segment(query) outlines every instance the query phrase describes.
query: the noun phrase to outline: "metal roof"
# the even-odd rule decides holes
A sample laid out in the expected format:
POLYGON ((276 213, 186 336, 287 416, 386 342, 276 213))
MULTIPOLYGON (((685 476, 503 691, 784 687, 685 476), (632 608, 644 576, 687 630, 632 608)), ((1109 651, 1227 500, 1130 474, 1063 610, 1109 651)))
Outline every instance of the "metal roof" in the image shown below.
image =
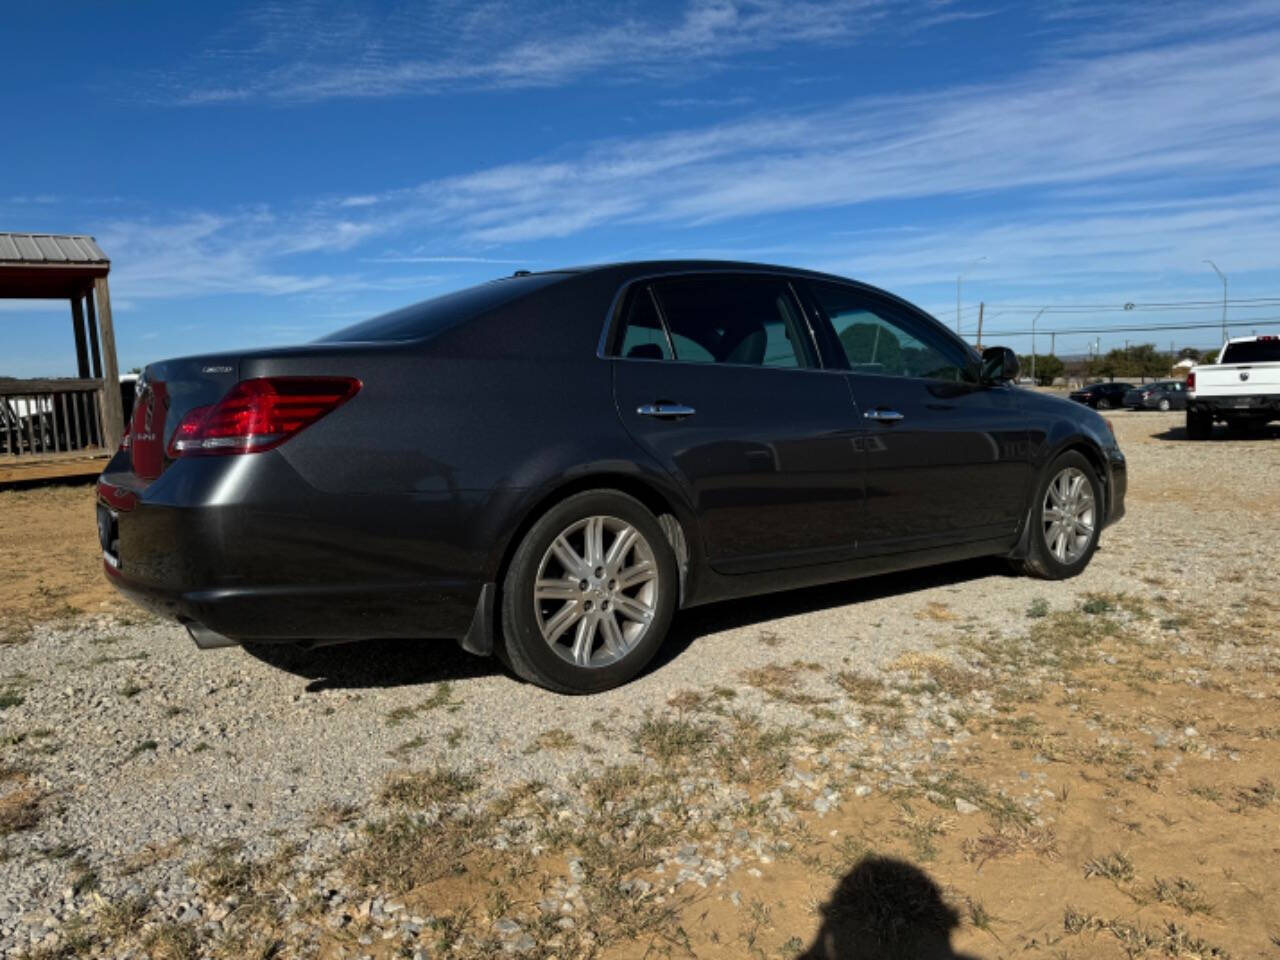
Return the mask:
POLYGON ((53 266, 107 265, 110 261, 91 236, 85 236, 0 232, 0 266, 19 265, 26 267, 53 266))

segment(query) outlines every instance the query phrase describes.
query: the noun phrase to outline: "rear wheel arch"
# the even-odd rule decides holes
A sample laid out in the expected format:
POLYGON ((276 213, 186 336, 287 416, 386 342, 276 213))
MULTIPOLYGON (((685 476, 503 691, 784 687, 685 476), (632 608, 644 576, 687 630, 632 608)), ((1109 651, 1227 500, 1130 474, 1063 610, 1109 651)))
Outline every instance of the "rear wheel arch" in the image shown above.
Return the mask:
POLYGON ((546 491, 524 509, 523 514, 504 544, 492 567, 491 579, 501 585, 514 554, 532 526, 555 505, 570 497, 583 492, 613 490, 627 495, 638 501, 657 518, 676 557, 680 570, 680 606, 687 596, 701 553, 697 527, 693 512, 655 484, 637 475, 615 472, 586 473, 565 481, 546 491))

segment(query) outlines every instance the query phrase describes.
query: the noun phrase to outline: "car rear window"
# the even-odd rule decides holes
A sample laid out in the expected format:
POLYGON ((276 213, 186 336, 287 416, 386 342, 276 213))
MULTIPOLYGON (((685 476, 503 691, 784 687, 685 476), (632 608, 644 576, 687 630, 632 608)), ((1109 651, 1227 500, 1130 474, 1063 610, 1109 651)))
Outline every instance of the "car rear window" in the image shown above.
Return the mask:
POLYGON ((1225 364, 1233 364, 1275 362, 1280 362, 1280 338, 1269 338, 1246 342, 1232 343, 1228 344, 1221 361, 1225 364))
POLYGON ((470 318, 487 312, 564 279, 565 273, 543 273, 499 279, 450 293, 384 314, 341 329, 320 338, 317 342, 405 341, 423 339, 470 318))

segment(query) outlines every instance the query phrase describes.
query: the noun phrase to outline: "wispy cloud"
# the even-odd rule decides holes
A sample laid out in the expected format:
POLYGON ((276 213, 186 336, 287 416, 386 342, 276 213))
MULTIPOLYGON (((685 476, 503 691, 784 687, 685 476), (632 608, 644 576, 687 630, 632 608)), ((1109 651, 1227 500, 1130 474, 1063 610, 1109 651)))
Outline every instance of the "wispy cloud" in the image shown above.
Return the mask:
MULTIPOLYGON (((1273 172, 1280 147, 1280 75, 1274 67, 1280 31, 1265 22, 1248 32, 1223 29, 1191 40, 1117 52, 1056 54, 1052 61, 1006 82, 878 98, 611 140, 376 194, 316 201, 291 210, 248 209, 229 214, 192 214, 166 223, 117 223, 99 236, 119 266, 117 285, 137 297, 233 292, 315 296, 409 281, 375 272, 409 264, 528 263, 520 255, 538 243, 538 259, 548 260, 555 245, 612 231, 614 248, 634 237, 689 237, 689 253, 779 250, 777 258, 856 274, 891 285, 923 286, 954 276, 960 262, 985 254, 989 262, 974 280, 997 275, 1009 286, 1105 282, 1111 272, 1153 279, 1208 256, 1229 257, 1237 270, 1269 270, 1280 236, 1280 186, 1273 172), (861 235, 860 209, 886 201, 902 204, 900 230, 861 235), (728 221, 770 225, 757 231, 770 240, 725 244, 722 229, 706 247, 697 241, 728 221), (798 214, 819 209, 842 224, 827 235, 814 235, 798 214), (950 201, 947 219, 910 211, 941 197, 950 201), (316 262, 339 266, 317 272, 316 262)), ((596 245, 596 256, 617 255, 596 245)))
POLYGON ((572 159, 531 160, 438 180, 401 194, 398 204, 427 222, 442 224, 466 241, 495 245, 567 236, 604 224, 705 223, 815 208, 850 207, 874 201, 966 195, 1133 180, 1147 185, 1211 171, 1224 177, 1272 168, 1280 146, 1280 76, 1274 67, 1280 32, 1273 32, 1053 64, 1008 84, 953 89, 914 96, 858 100, 821 111, 768 116, 647 137, 599 143, 572 159))
POLYGON ((436 93, 465 88, 544 87, 599 74, 613 80, 704 75, 745 54, 800 44, 845 44, 883 25, 890 13, 904 6, 934 17, 930 0, 692 0, 672 14, 633 4, 602 6, 589 0, 574 0, 553 6, 515 0, 495 0, 475 6, 439 1, 382 15, 319 2, 296 7, 265 6, 216 38, 186 73, 165 77, 163 83, 180 103, 207 104, 256 99, 295 102, 436 93))

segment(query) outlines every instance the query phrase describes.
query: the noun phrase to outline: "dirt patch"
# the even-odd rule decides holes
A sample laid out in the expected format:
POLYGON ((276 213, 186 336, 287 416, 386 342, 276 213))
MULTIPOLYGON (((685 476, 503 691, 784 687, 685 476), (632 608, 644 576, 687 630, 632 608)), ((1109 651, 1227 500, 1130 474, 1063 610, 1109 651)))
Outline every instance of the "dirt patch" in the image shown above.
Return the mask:
MULTIPOLYGON (((950 714, 957 724, 930 724, 931 761, 904 778, 867 755, 836 763, 824 758, 813 732, 763 730, 708 699, 644 722, 635 741, 658 768, 636 767, 581 786, 597 800, 565 826, 544 828, 537 853, 465 855, 421 886, 369 889, 398 894, 406 914, 430 918, 426 939, 448 957, 479 957, 513 950, 533 956, 779 958, 1043 956, 1047 958, 1264 957, 1274 945, 1280 902, 1272 881, 1280 872, 1280 794, 1273 780, 1280 767, 1276 652, 1253 630, 1275 631, 1249 616, 1214 625, 1208 610, 1185 611, 1176 624, 1158 604, 1123 595, 1087 595, 1078 610, 1049 615, 1021 638, 956 639, 951 648, 969 667, 936 657, 903 657, 898 681, 839 682, 868 708, 956 685, 950 714), (742 803, 711 828, 690 812, 710 803, 703 778, 731 779, 745 759, 742 803), (1214 638, 1221 626, 1246 639, 1230 665, 1222 664, 1214 638), (769 793, 781 794, 792 817, 763 816, 769 793), (831 809, 814 809, 835 791, 831 809), (635 926, 617 927, 624 912, 635 926)), ((518 814, 542 824, 565 820, 532 793, 485 828, 489 834, 518 814)), ((454 825, 447 814, 401 858, 473 831, 474 819, 454 825)), ((382 927, 368 916, 353 916, 351 930, 330 942, 331 957, 382 927)))
POLYGON ((103 576, 94 510, 95 498, 93 482, 52 485, 26 490, 0 491, 0 556, 5 558, 3 575, 0 579, 0 641, 21 639, 29 625, 109 609, 123 611, 126 607, 103 576))

